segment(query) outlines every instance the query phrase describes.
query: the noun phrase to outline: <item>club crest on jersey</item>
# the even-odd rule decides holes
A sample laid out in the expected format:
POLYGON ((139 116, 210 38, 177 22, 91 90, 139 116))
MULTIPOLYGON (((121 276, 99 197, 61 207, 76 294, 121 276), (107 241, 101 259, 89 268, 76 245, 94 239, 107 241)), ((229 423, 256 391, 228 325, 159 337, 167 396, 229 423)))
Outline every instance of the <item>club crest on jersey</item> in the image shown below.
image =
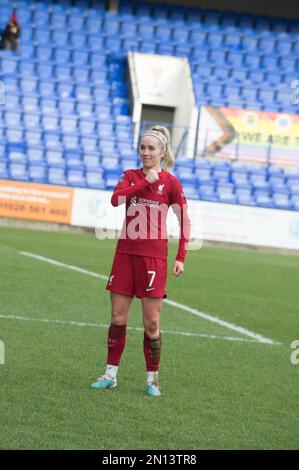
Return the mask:
POLYGON ((164 186, 164 184, 160 184, 158 187, 157 193, 158 195, 162 195, 163 190, 164 186))

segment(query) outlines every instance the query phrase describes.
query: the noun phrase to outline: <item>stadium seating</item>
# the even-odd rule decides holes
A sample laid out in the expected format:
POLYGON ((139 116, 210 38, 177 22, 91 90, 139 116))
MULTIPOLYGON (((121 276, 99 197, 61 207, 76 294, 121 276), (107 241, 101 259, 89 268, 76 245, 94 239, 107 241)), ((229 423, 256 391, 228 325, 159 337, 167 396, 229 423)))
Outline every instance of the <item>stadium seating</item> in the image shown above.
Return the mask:
MULTIPOLYGON (((121 1, 119 13, 107 12, 105 0, 51 2, 31 2, 24 0, 16 0, 14 4, 22 27, 21 47, 18 53, 1 51, 0 60, 1 80, 5 80, 6 104, 0 110, 0 178, 104 189, 111 189, 124 169, 138 166, 138 157, 133 147, 132 123, 129 108, 128 88, 125 77, 127 51, 132 50, 189 57, 192 72, 197 105, 210 104, 221 106, 243 106, 248 109, 268 109, 273 111, 299 114, 299 108, 290 103, 289 83, 298 73, 299 62, 296 23, 291 21, 281 22, 263 18, 154 3, 121 1)), ((223 164, 205 158, 195 160, 183 158, 177 160, 174 171, 184 184, 186 195, 190 198, 292 210, 299 210, 299 171, 286 171, 281 167, 256 168, 236 162, 223 164)), ((0 2, 0 28, 4 27, 11 12, 10 2, 0 2)))

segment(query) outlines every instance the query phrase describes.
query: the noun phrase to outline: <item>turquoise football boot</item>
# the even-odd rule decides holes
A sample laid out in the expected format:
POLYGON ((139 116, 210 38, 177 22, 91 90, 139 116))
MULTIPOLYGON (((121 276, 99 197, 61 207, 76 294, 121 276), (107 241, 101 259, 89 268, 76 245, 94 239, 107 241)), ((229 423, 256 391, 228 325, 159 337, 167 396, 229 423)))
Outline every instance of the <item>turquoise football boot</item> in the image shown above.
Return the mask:
POLYGON ((105 375, 100 376, 95 383, 91 384, 91 387, 95 389, 111 389, 116 387, 117 386, 117 382, 116 379, 115 379, 108 374, 103 374, 105 375))
POLYGON ((156 397, 161 395, 160 389, 158 385, 154 383, 149 383, 148 385, 147 383, 146 393, 151 396, 156 396, 156 397))

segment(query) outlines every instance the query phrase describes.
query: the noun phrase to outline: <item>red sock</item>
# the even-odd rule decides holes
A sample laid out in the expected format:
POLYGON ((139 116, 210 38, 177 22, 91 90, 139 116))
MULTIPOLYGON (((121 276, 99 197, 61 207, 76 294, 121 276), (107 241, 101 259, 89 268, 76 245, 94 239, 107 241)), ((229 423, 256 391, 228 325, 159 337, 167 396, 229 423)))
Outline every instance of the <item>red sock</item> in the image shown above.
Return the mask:
POLYGON ((126 340, 126 325, 116 325, 110 324, 108 335, 107 346, 108 347, 107 364, 112 365, 118 366, 125 346, 126 340))
POLYGON ((146 369, 148 372, 153 371, 155 372, 159 370, 160 361, 161 341, 161 333, 159 337, 155 339, 150 339, 144 332, 144 353, 146 365, 146 369))

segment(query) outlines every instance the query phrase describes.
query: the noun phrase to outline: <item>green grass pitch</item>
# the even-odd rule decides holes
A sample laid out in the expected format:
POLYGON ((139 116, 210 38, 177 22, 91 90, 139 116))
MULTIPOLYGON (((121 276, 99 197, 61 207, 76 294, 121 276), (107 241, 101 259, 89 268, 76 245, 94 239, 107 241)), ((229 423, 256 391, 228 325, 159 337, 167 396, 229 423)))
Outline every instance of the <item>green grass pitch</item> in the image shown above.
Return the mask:
MULTIPOLYGON (((193 314, 189 311, 164 303, 160 326, 164 331, 160 378, 162 393, 160 399, 145 395, 145 369, 142 344, 143 339, 140 303, 136 298, 132 306, 126 347, 118 376, 118 388, 114 390, 92 390, 89 385, 103 372, 106 359, 106 337, 110 314, 109 294, 105 289, 105 280, 26 256, 19 252, 25 251, 106 276, 110 271, 116 240, 99 240, 93 235, 6 228, 0 228, 0 340, 5 344, 5 364, 0 365, 0 449, 284 449, 299 448, 299 387, 299 366, 291 363, 291 342, 299 338, 299 256, 265 253, 252 250, 210 247, 188 252, 184 275, 176 279, 169 273, 168 299, 226 321, 227 326, 193 314), (230 328, 231 324, 271 339, 275 344, 264 343, 230 328)), ((177 247, 170 244, 169 270, 171 270, 177 247)))

